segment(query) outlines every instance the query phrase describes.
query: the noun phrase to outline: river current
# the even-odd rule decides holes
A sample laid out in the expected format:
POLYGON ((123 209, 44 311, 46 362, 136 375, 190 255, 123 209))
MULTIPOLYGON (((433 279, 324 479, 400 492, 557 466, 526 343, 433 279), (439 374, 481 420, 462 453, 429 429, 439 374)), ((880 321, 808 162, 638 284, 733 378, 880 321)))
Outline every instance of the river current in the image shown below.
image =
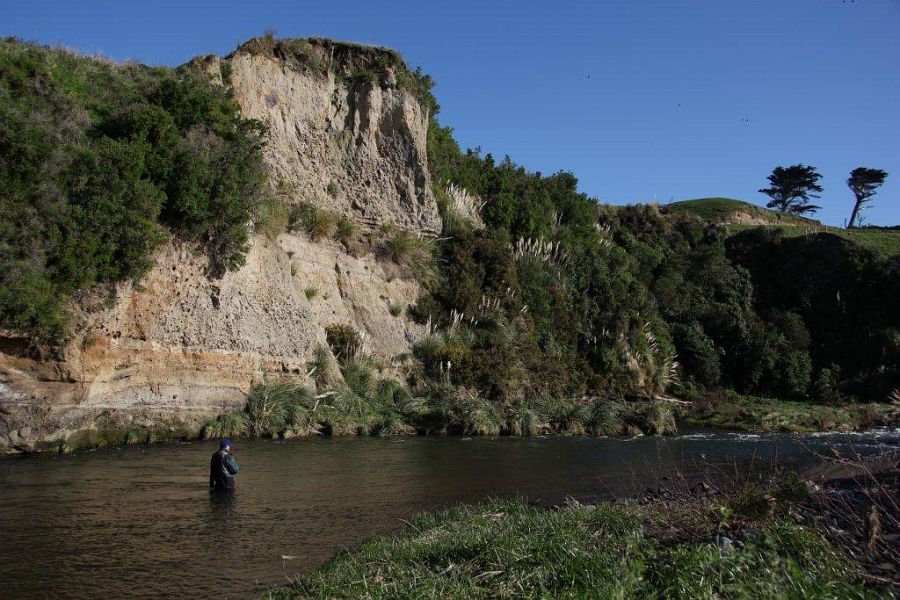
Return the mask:
POLYGON ((396 531, 413 515, 462 501, 474 502, 490 498, 522 497, 550 505, 570 497, 587 500, 634 495, 677 473, 689 480, 740 469, 767 470, 777 462, 804 469, 822 460, 814 454, 837 450, 873 457, 900 446, 900 429, 855 434, 755 435, 693 430, 676 437, 620 438, 558 437, 536 438, 329 438, 288 440, 235 440, 235 455, 241 467, 235 494, 213 495, 207 491, 208 465, 215 441, 111 449, 67 455, 0 458, 0 598, 251 597, 327 560, 338 550, 368 535, 396 531))

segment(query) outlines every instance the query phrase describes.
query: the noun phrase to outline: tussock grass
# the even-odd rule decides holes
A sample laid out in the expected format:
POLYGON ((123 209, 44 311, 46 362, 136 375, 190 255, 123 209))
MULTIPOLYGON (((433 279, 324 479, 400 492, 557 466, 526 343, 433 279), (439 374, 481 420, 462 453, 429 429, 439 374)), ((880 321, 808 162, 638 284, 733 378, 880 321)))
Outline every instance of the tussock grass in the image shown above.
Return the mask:
POLYGON ((506 421, 506 429, 511 435, 520 436, 531 436, 538 432, 540 417, 536 411, 532 409, 526 401, 520 399, 510 404, 505 411, 506 421))
POLYGON ((335 230, 335 237, 349 248, 356 243, 359 230, 355 220, 343 215, 337 219, 335 230))
POLYGON ((215 420, 208 424, 203 428, 202 435, 203 439, 208 439, 226 437, 237 437, 245 433, 247 424, 246 413, 239 411, 229 411, 218 416, 215 420))
POLYGON ((312 240, 331 237, 336 231, 339 220, 338 216, 330 211, 319 208, 307 202, 301 202, 292 207, 289 214, 287 226, 290 231, 304 230, 312 240))
POLYGON ((379 254, 389 259, 396 264, 409 270, 419 282, 426 283, 433 281, 435 277, 435 263, 433 253, 433 240, 405 229, 402 229, 392 234, 389 230, 385 231, 388 235, 381 244, 379 254))
POLYGON ((598 401, 591 407, 591 428, 594 435, 601 436, 610 436, 621 435, 625 433, 625 416, 628 409, 620 403, 612 401, 598 401))
POLYGON ((460 397, 458 404, 458 418, 461 423, 464 435, 480 435, 495 436, 501 434, 502 422, 499 408, 497 404, 479 396, 467 396, 460 397))

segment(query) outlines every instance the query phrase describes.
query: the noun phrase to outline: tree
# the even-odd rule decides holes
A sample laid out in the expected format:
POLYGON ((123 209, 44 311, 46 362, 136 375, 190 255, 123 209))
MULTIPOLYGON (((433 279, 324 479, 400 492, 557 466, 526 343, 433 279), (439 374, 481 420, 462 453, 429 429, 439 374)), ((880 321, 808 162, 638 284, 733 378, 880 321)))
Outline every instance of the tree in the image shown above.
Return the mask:
POLYGON ((805 213, 817 211, 820 207, 809 203, 809 198, 816 198, 820 197, 814 192, 821 192, 823 188, 817 183, 821 176, 814 167, 800 164, 785 168, 778 165, 768 177, 771 187, 761 189, 758 191, 772 198, 767 204, 767 208, 777 208, 780 212, 801 215, 805 213))
POLYGON ((876 193, 876 189, 882 185, 888 174, 883 170, 858 167, 852 171, 847 181, 848 186, 854 193, 856 201, 849 221, 848 228, 853 228, 860 211, 866 207, 861 206, 866 202, 876 193))

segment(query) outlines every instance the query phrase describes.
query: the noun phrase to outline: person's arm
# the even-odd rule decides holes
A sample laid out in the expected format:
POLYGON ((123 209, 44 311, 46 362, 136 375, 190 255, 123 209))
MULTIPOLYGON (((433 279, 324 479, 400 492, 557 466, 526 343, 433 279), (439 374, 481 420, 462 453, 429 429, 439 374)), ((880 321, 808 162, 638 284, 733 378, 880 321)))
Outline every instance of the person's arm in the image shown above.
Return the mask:
POLYGON ((228 454, 225 458, 224 463, 226 469, 231 476, 236 475, 239 471, 239 467, 232 455, 228 454))

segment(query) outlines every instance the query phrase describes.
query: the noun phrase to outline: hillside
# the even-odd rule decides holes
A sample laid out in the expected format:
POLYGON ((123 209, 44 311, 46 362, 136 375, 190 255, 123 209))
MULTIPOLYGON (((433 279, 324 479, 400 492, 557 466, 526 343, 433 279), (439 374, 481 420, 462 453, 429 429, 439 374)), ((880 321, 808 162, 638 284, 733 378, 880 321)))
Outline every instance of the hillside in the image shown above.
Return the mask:
POLYGON ((877 253, 886 256, 900 254, 900 228, 868 227, 847 229, 825 225, 814 219, 785 214, 743 201, 725 198, 705 198, 671 203, 665 206, 665 210, 673 214, 692 214, 708 222, 726 225, 729 233, 733 234, 760 226, 780 228, 786 237, 793 237, 811 235, 832 234, 877 253))
POLYGON ((900 258, 869 251, 854 239, 893 240, 896 232, 852 231, 852 241, 822 232, 816 221, 791 220, 745 203, 717 198, 660 206, 608 207, 581 193, 571 172, 542 176, 509 160, 460 149, 449 127, 440 124, 430 77, 408 67, 395 51, 326 40, 277 40, 270 36, 248 41, 226 57, 204 56, 177 70, 116 63, 11 40, 0 42, 0 246, 0 447, 12 452, 202 435, 289 435, 372 433, 567 434, 665 433, 675 430, 673 398, 713 407, 726 393, 821 403, 883 401, 900 386, 900 258))
POLYGON ((670 203, 664 207, 674 214, 692 214, 710 222, 734 225, 764 225, 821 226, 821 222, 811 219, 782 213, 743 201, 725 198, 703 198, 670 203))

